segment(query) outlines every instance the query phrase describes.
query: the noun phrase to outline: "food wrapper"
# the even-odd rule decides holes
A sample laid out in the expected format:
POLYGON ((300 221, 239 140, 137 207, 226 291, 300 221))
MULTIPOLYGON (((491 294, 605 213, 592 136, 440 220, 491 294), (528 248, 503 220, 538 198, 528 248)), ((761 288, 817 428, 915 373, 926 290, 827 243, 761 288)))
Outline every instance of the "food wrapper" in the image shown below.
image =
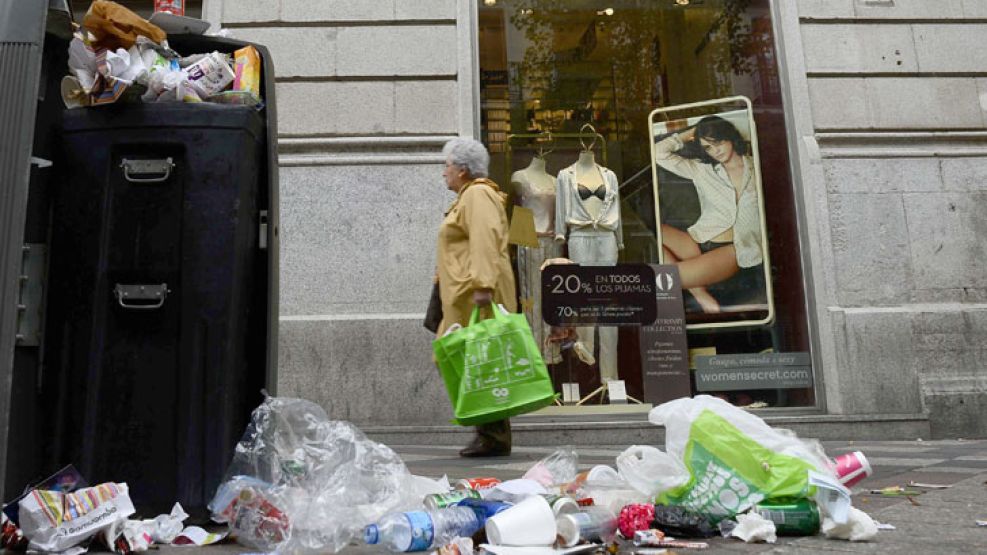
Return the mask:
POLYGON ((142 18, 132 11, 114 2, 105 0, 95 0, 90 7, 83 20, 83 25, 94 37, 92 45, 95 49, 102 48, 114 50, 121 48, 128 49, 132 47, 139 36, 145 36, 157 43, 164 41, 167 36, 163 30, 142 18))
POLYGON ((232 90, 237 91, 244 91, 252 93, 259 98, 261 97, 260 89, 261 61, 259 54, 253 46, 249 45, 234 52, 234 66, 235 78, 233 84, 232 90))
POLYGON ((20 528, 29 540, 29 549, 38 551, 61 552, 79 544, 123 520, 135 512, 126 483, 105 483, 94 487, 81 489, 71 493, 35 489, 19 502, 20 528))

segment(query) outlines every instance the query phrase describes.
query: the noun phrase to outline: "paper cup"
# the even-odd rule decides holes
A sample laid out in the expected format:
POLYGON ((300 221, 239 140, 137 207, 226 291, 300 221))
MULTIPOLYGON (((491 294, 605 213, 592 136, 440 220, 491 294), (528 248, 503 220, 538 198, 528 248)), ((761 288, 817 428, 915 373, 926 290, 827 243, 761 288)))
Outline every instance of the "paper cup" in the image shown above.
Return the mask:
POLYGON ((60 90, 63 101, 67 108, 77 108, 87 106, 91 104, 89 97, 77 78, 72 76, 66 76, 62 78, 60 90))
POLYGON ((846 487, 851 487, 872 474, 872 469, 869 462, 861 451, 855 451, 853 452, 844 454, 834 459, 835 465, 834 470, 840 481, 846 487))
POLYGON ((555 516, 547 501, 538 495, 528 497, 516 505, 489 518, 486 523, 485 528, 488 539, 492 544, 510 546, 548 546, 554 544, 556 537, 556 525, 555 516))

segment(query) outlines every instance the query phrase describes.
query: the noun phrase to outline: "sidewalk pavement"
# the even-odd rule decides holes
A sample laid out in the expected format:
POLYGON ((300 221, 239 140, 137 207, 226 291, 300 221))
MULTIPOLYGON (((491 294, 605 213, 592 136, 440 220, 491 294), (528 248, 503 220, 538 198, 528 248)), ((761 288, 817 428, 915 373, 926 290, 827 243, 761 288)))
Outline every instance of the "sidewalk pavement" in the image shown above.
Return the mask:
MULTIPOLYGON (((959 554, 987 553, 987 527, 977 527, 975 520, 987 520, 987 440, 949 440, 945 441, 904 441, 822 442, 828 455, 834 456, 851 451, 862 450, 872 465, 874 474, 853 488, 853 504, 876 520, 897 527, 892 531, 880 531, 876 541, 860 543, 826 539, 822 536, 799 538, 779 538, 776 544, 747 544, 735 539, 712 538, 707 553, 760 553, 783 554, 852 553, 914 553, 959 554), (924 492, 911 498, 876 495, 869 491, 887 486, 904 486, 924 492), (911 482, 951 487, 938 489, 909 486, 911 482)), ((554 447, 537 448, 523 447, 515 448, 511 456, 485 459, 462 459, 457 456, 458 448, 442 446, 392 446, 403 458, 412 473, 437 478, 445 474, 452 478, 494 476, 503 479, 518 478, 536 461, 553 451, 554 447)), ((581 469, 587 469, 598 464, 614 465, 615 459, 627 446, 576 446, 581 469)), ((194 553, 178 548, 161 548, 160 555, 169 555, 183 551, 183 555, 210 555, 248 552, 252 550, 233 544, 196 549, 194 553)), ((341 553, 352 555, 368 555, 382 550, 353 546, 341 553)), ((696 550, 669 550, 680 554, 696 550)))

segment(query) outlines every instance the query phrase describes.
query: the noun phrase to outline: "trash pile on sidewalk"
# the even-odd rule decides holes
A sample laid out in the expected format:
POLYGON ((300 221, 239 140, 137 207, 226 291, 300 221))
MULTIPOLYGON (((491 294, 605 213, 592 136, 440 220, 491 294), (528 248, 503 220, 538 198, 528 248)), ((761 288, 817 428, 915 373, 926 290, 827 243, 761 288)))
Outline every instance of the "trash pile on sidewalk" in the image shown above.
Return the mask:
POLYGON ((639 549, 709 547, 702 539, 718 535, 749 541, 775 542, 778 535, 816 535, 856 541, 873 539, 878 527, 866 514, 852 507, 848 487, 871 473, 865 457, 859 451, 829 461, 818 442, 802 441, 789 432, 773 429, 757 417, 714 397, 702 396, 668 402, 652 410, 649 420, 666 428, 666 452, 650 446, 632 446, 615 459, 615 468, 603 465, 578 473, 578 453, 565 447, 534 464, 521 479, 503 481, 478 476, 451 483, 411 475, 397 455, 387 447, 366 439, 352 424, 329 420, 320 407, 304 400, 269 398, 257 409, 222 486, 210 506, 215 520, 228 523, 231 537, 253 549, 283 553, 336 552, 355 542, 380 546, 394 552, 435 551, 441 554, 503 553, 574 553, 605 548, 632 553, 639 549))
POLYGON ((254 106, 262 106, 260 85, 261 59, 256 47, 247 46, 234 52, 232 56, 217 51, 182 55, 170 48, 165 31, 122 6, 108 0, 94 0, 69 46, 69 75, 62 80, 62 95, 68 109, 122 102, 208 102, 254 106))
MULTIPOLYGON (((775 542, 778 535, 808 536, 821 533, 830 538, 864 542, 875 537, 879 527, 868 515, 852 506, 848 487, 871 474, 864 454, 855 451, 830 461, 818 443, 801 440, 792 433, 771 428, 759 418, 715 397, 700 396, 667 402, 650 411, 649 420, 666 428, 666 451, 649 446, 631 446, 616 458, 614 467, 602 465, 578 473, 578 454, 570 448, 561 448, 533 465, 521 479, 504 481, 480 476, 451 482, 412 475, 398 455, 388 447, 370 440, 351 423, 330 420, 322 408, 306 400, 269 397, 255 410, 222 483, 209 506, 214 521, 227 524, 229 537, 252 550, 293 554, 337 552, 352 544, 376 545, 394 552, 436 551, 439 555, 571 553, 607 550, 612 553, 658 553, 655 548, 704 549, 712 536, 732 537, 748 542, 775 542)), ((224 538, 182 525, 187 516, 177 503, 172 513, 149 520, 127 520, 135 512, 125 484, 106 483, 91 488, 69 467, 4 508, 3 547, 48 552, 83 553, 93 538, 112 551, 124 554, 148 549, 153 544, 206 544, 224 538)))

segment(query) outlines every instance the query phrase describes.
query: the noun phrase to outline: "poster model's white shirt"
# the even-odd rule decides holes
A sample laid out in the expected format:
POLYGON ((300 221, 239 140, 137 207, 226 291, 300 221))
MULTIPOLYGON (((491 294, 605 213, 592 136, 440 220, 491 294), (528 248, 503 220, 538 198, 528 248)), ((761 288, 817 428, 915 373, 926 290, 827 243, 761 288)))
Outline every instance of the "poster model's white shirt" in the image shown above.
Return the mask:
POLYGON ((681 157, 676 152, 685 146, 677 133, 655 144, 655 157, 658 165, 671 172, 693 181, 700 201, 701 215, 695 223, 688 228, 688 233, 698 243, 706 242, 732 228, 738 266, 742 268, 752 267, 762 263, 762 252, 760 214, 753 162, 749 156, 743 156, 744 167, 743 182, 739 197, 722 164, 713 165, 681 157))

